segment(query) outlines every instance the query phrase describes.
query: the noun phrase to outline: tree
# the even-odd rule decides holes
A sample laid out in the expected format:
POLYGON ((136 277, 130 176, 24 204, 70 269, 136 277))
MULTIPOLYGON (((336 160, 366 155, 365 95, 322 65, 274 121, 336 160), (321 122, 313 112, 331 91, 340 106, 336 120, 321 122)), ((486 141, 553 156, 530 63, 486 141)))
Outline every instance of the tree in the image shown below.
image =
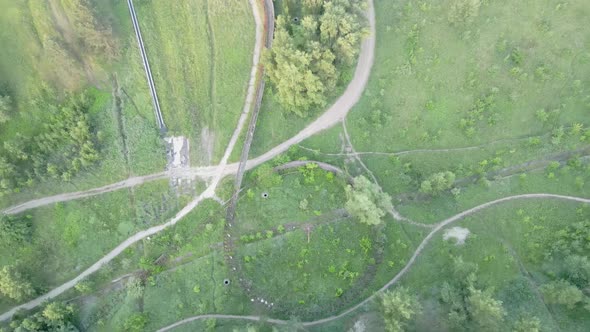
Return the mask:
POLYGON ((9 113, 11 109, 11 100, 10 96, 0 96, 0 124, 2 124, 6 122, 10 119, 10 117, 9 113))
POLYGON ((424 193, 429 194, 436 195, 452 187, 456 177, 454 173, 449 171, 433 174, 421 183, 420 191, 424 193))
POLYGON ((276 18, 273 46, 264 56, 265 72, 275 89, 278 102, 287 110, 301 116, 305 116, 311 108, 324 106, 327 102, 327 96, 337 85, 340 70, 344 66, 352 64, 357 55, 361 39, 366 32, 366 19, 363 12, 366 0, 306 0, 301 3, 297 1, 283 1, 283 13, 276 18), (296 21, 290 14, 303 15, 302 19, 296 21))
POLYGON ((66 322, 70 320, 74 310, 73 306, 69 305, 65 305, 64 303, 60 302, 52 302, 45 307, 42 312, 43 317, 47 319, 53 326, 62 326, 66 322))
POLYGON ((583 289, 590 286, 590 260, 585 256, 576 255, 574 254, 566 257, 564 261, 564 269, 563 273, 564 277, 579 288, 583 289))
POLYGON ((521 318, 516 322, 512 331, 515 332, 539 332, 541 328, 540 327, 541 324, 539 319, 538 318, 533 316, 534 317, 525 317, 521 318))
POLYGON ((502 305, 502 301, 492 298, 490 290, 483 291, 470 287, 470 295, 467 301, 469 315, 476 326, 478 331, 496 331, 499 329, 499 325, 503 320, 506 313, 502 305))
POLYGON ((282 177, 274 171, 273 167, 267 163, 258 167, 254 172, 256 180, 258 187, 266 189, 280 185, 282 182, 282 177))
POLYGON ((408 321, 410 321, 413 317, 421 312, 421 305, 415 296, 411 294, 407 288, 401 287, 383 294, 381 300, 381 304, 386 330, 389 332, 399 332, 403 331, 408 321))
POLYGON ((370 225, 377 225, 382 222, 381 218, 385 216, 386 212, 392 209, 391 197, 386 193, 382 192, 380 187, 376 184, 372 183, 362 175, 354 178, 353 185, 348 185, 345 190, 346 191, 347 201, 345 205, 346 210, 353 216, 359 219, 360 222, 370 225))
POLYGON ((123 327, 124 331, 129 332, 140 332, 145 330, 145 328, 149 321, 149 316, 148 318, 147 314, 141 313, 134 313, 124 322, 124 326, 123 327))
POLYGON ((31 220, 32 218, 30 215, 17 217, 4 215, 0 215, 0 243, 10 246, 11 245, 19 245, 23 243, 29 241, 32 235, 32 224, 31 220))
POLYGON ((77 291, 83 294, 87 294, 92 292, 93 290, 94 284, 93 282, 88 280, 84 280, 76 284, 74 287, 77 291))
POLYGON ((4 266, 0 271, 0 292, 6 296, 17 301, 21 301, 26 298, 32 296, 35 292, 30 282, 13 266, 4 266))
POLYGON ((466 262, 460 257, 455 257, 453 260, 452 283, 445 282, 441 289, 441 300, 449 306, 448 321, 453 330, 460 331, 466 330, 489 331, 495 331, 499 329, 498 324, 502 322, 506 313, 501 302, 493 298, 490 290, 481 290, 476 287, 477 283, 477 265, 472 263, 466 262))
POLYGON ((558 304, 565 305, 568 309, 572 309, 579 303, 584 299, 584 295, 581 290, 576 287, 576 286, 565 280, 561 279, 559 280, 553 281, 543 285, 540 289, 541 293, 544 295, 546 303, 558 304))
POLYGON ((127 294, 131 297, 137 299, 142 297, 144 292, 144 286, 139 278, 133 277, 131 277, 127 283, 126 285, 127 289, 127 294))

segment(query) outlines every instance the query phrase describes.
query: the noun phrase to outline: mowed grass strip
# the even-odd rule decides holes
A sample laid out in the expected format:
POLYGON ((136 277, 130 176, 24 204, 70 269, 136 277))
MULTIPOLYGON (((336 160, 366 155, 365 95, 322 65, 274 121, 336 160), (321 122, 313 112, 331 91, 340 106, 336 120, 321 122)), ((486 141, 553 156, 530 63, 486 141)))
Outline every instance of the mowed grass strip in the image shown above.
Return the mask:
POLYGON ((171 134, 188 136, 191 141, 191 151, 192 163, 212 163, 219 160, 235 128, 243 106, 252 63, 252 53, 255 41, 255 28, 252 10, 247 0, 230 3, 222 0, 185 0, 173 2, 155 1, 137 5, 138 15, 165 121, 171 134))

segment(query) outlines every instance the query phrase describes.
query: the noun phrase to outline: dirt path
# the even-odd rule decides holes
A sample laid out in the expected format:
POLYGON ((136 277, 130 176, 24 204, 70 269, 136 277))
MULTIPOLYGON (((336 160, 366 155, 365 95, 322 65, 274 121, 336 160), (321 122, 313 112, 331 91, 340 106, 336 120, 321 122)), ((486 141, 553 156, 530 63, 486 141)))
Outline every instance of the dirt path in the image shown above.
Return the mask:
POLYGON ((523 141, 534 137, 547 136, 547 134, 540 135, 533 135, 521 137, 499 139, 483 144, 472 146, 449 148, 425 149, 404 150, 396 152, 385 152, 373 151, 359 152, 355 151, 351 152, 331 153, 327 153, 300 145, 298 145, 300 148, 308 151, 326 156, 354 156, 372 155, 383 156, 399 156, 408 154, 423 153, 440 153, 457 152, 475 150, 491 147, 491 146, 503 143, 523 141))
MULTIPOLYGON (((371 35, 364 40, 362 44, 358 62, 353 79, 343 94, 328 110, 312 123, 290 139, 282 143, 258 157, 250 160, 246 164, 247 171, 273 158, 287 150, 292 146, 315 134, 331 127, 342 121, 349 111, 361 97, 368 80, 374 58, 375 32, 375 16, 372 2, 369 2, 369 9, 368 13, 371 35)), ((199 177, 204 179, 212 178, 211 184, 217 185, 224 176, 235 174, 238 170, 239 163, 226 164, 228 159, 238 139, 239 135, 247 120, 247 116, 254 97, 255 88, 250 84, 244 110, 220 164, 216 166, 195 167, 187 169, 178 170, 173 173, 161 173, 128 179, 117 183, 83 192, 69 193, 42 198, 27 202, 5 209, 4 213, 12 214, 25 211, 29 209, 60 202, 92 196, 137 185, 149 181, 155 176, 167 177, 172 176, 199 177)), ((262 27, 256 33, 256 43, 262 43, 262 27)), ((257 24, 261 23, 258 11, 254 10, 255 19, 257 24)), ((256 47, 254 57, 260 59, 260 47, 256 47)), ((251 80, 255 76, 255 68, 252 69, 251 80)), ((209 197, 213 196, 213 192, 208 192, 209 197)), ((250 0, 251 5, 255 5, 254 0, 250 0)))
POLYGON ((160 173, 153 174, 146 176, 134 177, 112 184, 90 190, 68 193, 45 197, 39 199, 33 200, 14 206, 8 208, 0 212, 6 214, 15 214, 23 212, 27 210, 56 203, 89 197, 136 186, 148 182, 165 179, 169 176, 167 172, 162 172, 160 173))
MULTIPOLYGON (((209 174, 212 180, 205 191, 179 211, 172 219, 165 223, 137 233, 127 239, 83 272, 73 279, 52 290, 47 293, 19 306, 14 307, 0 316, 0 321, 4 321, 12 317, 20 309, 32 309, 74 287, 77 283, 98 270, 104 265, 112 260, 130 246, 147 237, 174 225, 200 204, 204 199, 216 197, 215 191, 219 182, 224 175, 224 170, 228 159, 237 141, 239 135, 246 121, 254 97, 256 78, 262 45, 262 21, 254 0, 250 0, 256 24, 256 41, 253 62, 252 73, 245 105, 237 127, 219 165, 212 167, 199 168, 199 174, 209 174)), ((94 189, 89 191, 48 197, 36 200, 36 206, 46 205, 50 202, 64 201, 69 199, 85 197, 136 185, 145 182, 147 178, 153 180, 171 175, 170 171, 144 177, 138 177, 100 188, 94 189)), ((15 207, 7 209, 3 213, 18 213, 34 206, 33 202, 28 202, 15 207)), ((132 19, 141 48, 141 36, 139 32, 139 28, 131 0, 128 0, 132 19)), ((148 65, 144 62, 149 77, 151 77, 148 65)), ((145 60, 145 55, 142 51, 145 60)))
MULTIPOLYGON (((370 296, 356 305, 337 315, 317 320, 302 323, 303 326, 315 326, 330 322, 343 317, 358 309, 377 297, 381 293, 400 280, 408 271, 433 237, 437 233, 446 226, 491 206, 510 201, 522 199, 531 199, 548 198, 573 201, 583 203, 590 204, 590 199, 578 197, 541 193, 536 194, 527 194, 511 196, 502 198, 482 204, 457 214, 438 223, 434 229, 424 238, 402 270, 396 274, 393 278, 382 287, 370 296)), ((167 331, 186 323, 201 319, 213 318, 258 321, 263 321, 275 324, 283 325, 289 323, 288 321, 257 316, 246 316, 215 314, 206 314, 185 319, 163 328, 158 331, 167 331)))
POLYGON ((13 316, 16 311, 23 309, 30 310, 74 287, 79 282, 88 276, 99 270, 102 266, 111 261, 127 248, 139 241, 147 237, 157 233, 169 227, 174 225, 196 207, 200 202, 207 198, 204 192, 185 207, 172 219, 165 223, 137 233, 127 239, 83 272, 73 279, 54 289, 45 294, 34 299, 24 304, 14 307, 10 310, 0 315, 0 321, 6 320, 13 316))
MULTIPOLYGON (((253 56, 253 64, 250 75, 245 103, 236 128, 233 133, 229 143, 221 160, 217 168, 217 172, 213 177, 208 191, 214 191, 221 179, 226 175, 224 172, 227 165, 227 162, 232 152, 246 123, 256 95, 257 87, 257 79, 258 67, 260 60, 264 39, 263 32, 264 32, 262 20, 255 0, 249 0, 251 5, 256 25, 255 44, 253 56)), ((234 163, 232 169, 235 173, 237 171, 238 163, 234 163)))

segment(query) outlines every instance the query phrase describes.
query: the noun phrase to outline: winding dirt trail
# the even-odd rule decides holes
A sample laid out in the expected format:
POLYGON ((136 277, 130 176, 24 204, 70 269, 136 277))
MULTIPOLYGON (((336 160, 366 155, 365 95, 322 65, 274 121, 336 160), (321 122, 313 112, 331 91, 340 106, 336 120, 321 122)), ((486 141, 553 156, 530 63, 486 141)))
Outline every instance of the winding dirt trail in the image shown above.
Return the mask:
MULTIPOLYGON (((212 180, 204 191, 176 214, 172 219, 165 223, 139 232, 128 238, 91 266, 73 279, 30 301, 15 307, 0 315, 0 321, 4 321, 12 317, 19 309, 32 309, 72 288, 83 279, 97 271, 104 265, 112 260, 130 246, 143 239, 174 225, 199 205, 202 200, 209 198, 214 200, 216 187, 223 176, 227 161, 237 141, 239 135, 246 121, 248 113, 253 101, 255 90, 256 74, 258 67, 262 45, 262 21, 254 0, 250 0, 256 24, 256 42, 253 60, 253 67, 244 108, 236 129, 219 165, 212 167, 198 168, 198 174, 209 175, 212 180)), ((7 209, 3 213, 18 213, 14 211, 24 211, 34 205, 39 206, 45 205, 51 202, 63 201, 68 199, 92 196, 97 194, 133 186, 146 181, 165 177, 171 174, 166 172, 144 177, 133 178, 111 185, 84 192, 69 194, 59 195, 37 200, 35 204, 31 202, 24 203, 16 207, 7 209)))
MULTIPOLYGON (((217 185, 224 176, 235 174, 238 169, 238 163, 226 164, 245 122, 254 97, 255 88, 251 84, 255 75, 255 68, 253 68, 245 106, 235 131, 219 165, 213 166, 192 168, 175 172, 174 175, 195 176, 212 179, 207 189, 185 207, 172 219, 164 224, 140 232, 130 237, 90 267, 75 278, 31 301, 13 308, 0 316, 0 321, 8 320, 19 309, 31 309, 39 305, 43 302, 59 295, 73 287, 85 277, 95 272, 102 266, 112 260, 125 249, 144 238, 157 233, 175 224, 198 205, 204 199, 214 197, 217 185)), ((315 134, 336 125, 345 118, 349 111, 361 97, 369 78, 374 58, 375 34, 375 15, 372 1, 369 1, 368 16, 371 34, 362 42, 357 66, 352 80, 342 96, 324 113, 317 119, 289 140, 285 141, 259 157, 249 160, 246 165, 247 170, 255 167, 271 159, 285 151, 290 147, 315 134)), ((164 172, 153 175, 133 178, 114 184, 84 192, 57 195, 23 203, 15 207, 10 207, 2 212, 6 213, 18 213, 31 208, 83 197, 87 197, 136 185, 159 177, 164 178, 173 174, 164 172)), ((254 50, 260 50, 263 38, 261 34, 263 30, 261 26, 257 26, 256 41, 257 45, 254 50)), ((256 24, 261 24, 261 20, 258 10, 253 6, 256 24)), ((254 61, 260 58, 260 53, 255 51, 254 61)), ((251 5, 255 5, 254 0, 250 0, 251 5)))
MULTIPOLYGON (((432 231, 424 238, 402 270, 401 270, 388 282, 373 294, 354 306, 337 315, 335 315, 321 319, 302 323, 303 326, 315 326, 330 322, 343 317, 358 309, 377 297, 381 293, 396 283, 406 274, 433 237, 443 228, 470 215, 471 215, 491 206, 510 201, 522 199, 558 199, 590 204, 590 199, 578 197, 543 193, 538 193, 534 194, 526 194, 510 196, 487 202, 457 214, 438 223, 432 231)), ((259 316, 249 316, 214 314, 207 314, 192 317, 185 319, 158 330, 159 331, 168 331, 186 323, 201 319, 213 318, 256 321, 263 321, 275 324, 283 325, 290 322, 278 319, 271 319, 259 316)))
POLYGON ((23 212, 27 210, 51 204, 94 196, 109 192, 115 191, 136 186, 144 183, 167 178, 169 176, 166 172, 158 173, 140 177, 134 177, 115 183, 101 187, 83 191, 61 194, 41 198, 22 203, 18 205, 10 207, 1 212, 5 214, 15 214, 23 212))
MULTIPOLYGON (((375 15, 372 1, 369 1, 368 15, 370 28, 370 34, 362 43, 357 66, 352 80, 343 94, 330 108, 317 119, 297 134, 288 140, 276 146, 262 155, 247 161, 245 170, 249 170, 273 158, 287 150, 292 146, 312 136, 341 122, 360 98, 368 81, 374 59, 375 35, 375 15)), ((236 129, 233 134, 228 147, 232 149, 227 149, 219 165, 215 166, 196 167, 132 178, 110 185, 81 192, 69 193, 46 197, 22 203, 16 206, 10 207, 1 212, 11 214, 22 212, 37 207, 96 195, 134 186, 157 179, 173 176, 198 177, 205 179, 212 179, 212 183, 217 184, 223 177, 234 174, 238 171, 239 163, 226 164, 228 159, 238 139, 241 131, 246 122, 248 113, 254 97, 255 89, 249 89, 253 86, 249 84, 248 95, 244 108, 236 129)), ((262 43, 262 37, 256 29, 257 43, 262 43)), ((256 11, 255 18, 257 24, 262 21, 256 11)), ((260 54, 253 56, 259 60, 260 54)), ((258 45, 254 50, 259 50, 258 45)), ((254 67, 251 74, 254 75, 254 67)), ((207 195, 213 195, 210 191, 207 195)), ((250 0, 252 5, 254 0, 250 0)))

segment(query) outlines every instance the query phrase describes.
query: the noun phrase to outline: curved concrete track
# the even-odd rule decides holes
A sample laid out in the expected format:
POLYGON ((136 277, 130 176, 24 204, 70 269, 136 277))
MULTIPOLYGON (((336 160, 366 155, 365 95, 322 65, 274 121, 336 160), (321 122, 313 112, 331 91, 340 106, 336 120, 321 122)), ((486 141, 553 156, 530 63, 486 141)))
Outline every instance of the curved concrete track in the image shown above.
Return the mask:
MULTIPOLYGON (((394 277, 381 288, 363 301, 339 314, 317 320, 302 323, 303 326, 315 326, 330 322, 343 317, 358 309, 372 300, 381 293, 400 280, 408 271, 433 237, 437 233, 446 226, 491 206, 514 200, 523 199, 536 199, 545 198, 566 200, 583 203, 590 204, 590 199, 578 197, 542 193, 537 194, 527 194, 511 196, 484 203, 455 215, 440 222, 434 228, 423 240, 417 248, 408 262, 401 271, 397 273, 394 277)), ((247 316, 214 314, 208 314, 206 315, 200 315, 185 319, 163 328, 158 331, 167 331, 182 325, 196 320, 209 318, 230 319, 239 319, 253 321, 264 321, 276 324, 287 324, 288 321, 276 319, 270 319, 259 316, 247 316)))

